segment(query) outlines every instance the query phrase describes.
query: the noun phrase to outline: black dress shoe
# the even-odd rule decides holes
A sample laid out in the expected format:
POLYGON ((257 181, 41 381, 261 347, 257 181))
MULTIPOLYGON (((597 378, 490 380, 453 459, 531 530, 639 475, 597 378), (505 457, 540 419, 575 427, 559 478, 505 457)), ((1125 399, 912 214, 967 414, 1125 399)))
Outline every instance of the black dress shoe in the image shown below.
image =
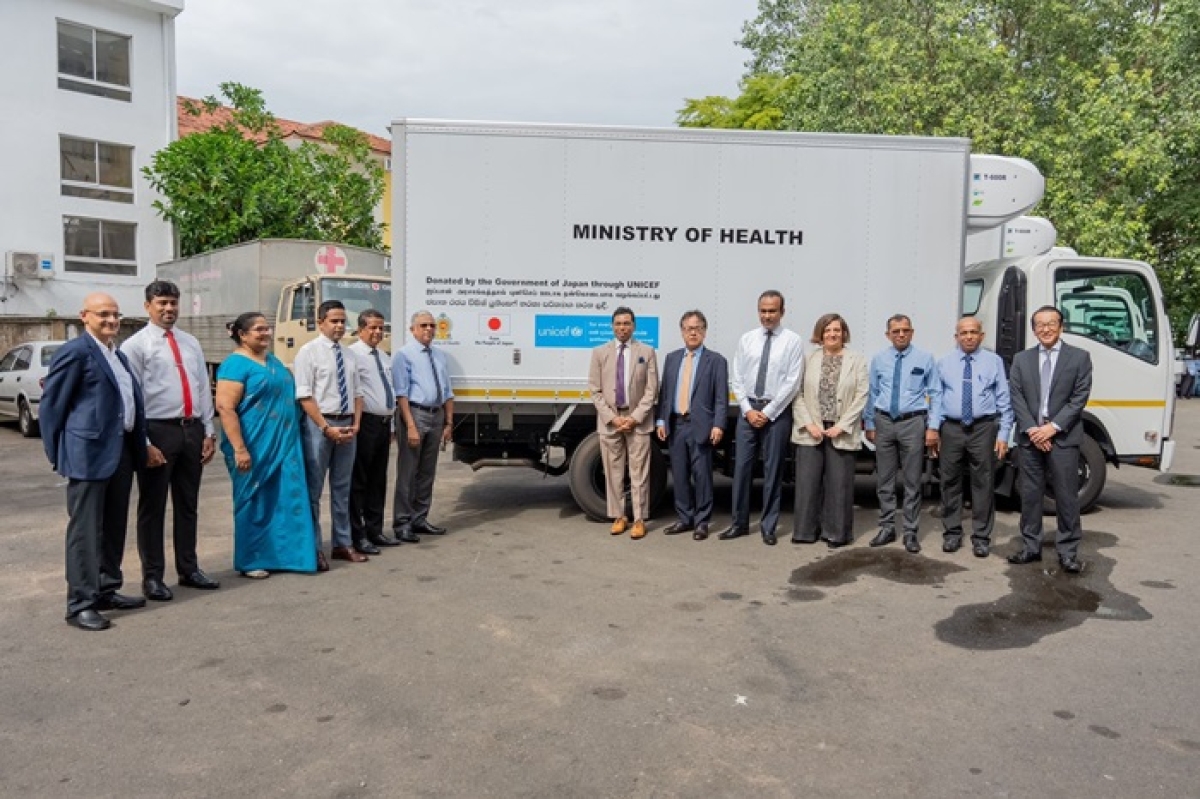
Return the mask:
POLYGON ((165 585, 161 579, 155 578, 144 578, 142 585, 143 595, 148 599, 154 601, 169 601, 173 599, 173 594, 169 588, 165 585))
POLYGON ((110 621, 94 609, 88 608, 67 617, 67 623, 78 628, 89 631, 98 631, 108 629, 111 625, 110 621))
POLYGON ((220 586, 219 582, 209 577, 202 571, 198 569, 190 574, 179 576, 179 585, 201 590, 217 590, 220 586))
POLYGON ((1040 551, 1036 552, 1026 551, 1021 552, 1010 555, 1006 558, 1008 563, 1016 565, 1023 565, 1034 562, 1039 562, 1043 559, 1040 551))
POLYGON ((427 521, 419 525, 413 525, 413 532, 417 534, 424 535, 438 536, 446 534, 447 528, 434 525, 427 521))
POLYGON ((869 542, 869 546, 876 547, 887 545, 896 541, 896 535, 894 531, 880 530, 876 536, 869 542))
POLYGON ((420 538, 409 527, 405 527, 398 530, 393 531, 394 538, 399 542, 413 544, 420 542, 420 538))
POLYGON ((145 606, 146 602, 144 598, 128 596, 113 592, 113 593, 99 596, 95 601, 93 606, 95 610, 129 610, 141 608, 145 606))
POLYGON ((973 547, 973 554, 979 558, 984 558, 988 557, 990 552, 988 544, 976 543, 973 547))
POLYGON ((385 533, 379 533, 381 534, 368 536, 369 541, 376 546, 381 547, 391 547, 400 546, 401 542, 390 536, 385 533))
POLYGON ((1059 561, 1062 569, 1065 573, 1077 574, 1082 572, 1083 568, 1083 563, 1074 557, 1060 557, 1059 561))
POLYGON ((733 525, 718 535, 719 540, 730 540, 749 535, 749 529, 737 526, 738 525, 733 525))
POLYGON ((829 549, 835 549, 847 546, 851 543, 851 540, 847 540, 837 541, 826 538, 823 539, 829 549))
POLYGON ((945 538, 943 542, 942 551, 948 553, 952 553, 958 551, 961 546, 961 539, 957 538, 945 538))
POLYGON ((368 540, 364 539, 353 543, 353 548, 358 552, 365 555, 378 555, 381 553, 380 549, 368 540))
POLYGON ((693 534, 693 540, 700 541, 706 540, 709 536, 709 525, 705 524, 699 524, 696 528, 693 534))
POLYGON ((776 536, 774 532, 764 532, 762 535, 763 543, 769 546, 775 546, 777 542, 776 536))
POLYGON ((921 550, 920 544, 915 536, 905 536, 904 542, 904 546, 907 552, 915 554, 920 552, 921 550))
POLYGON ((691 531, 694 529, 692 525, 677 521, 664 529, 663 532, 664 535, 673 535, 680 534, 691 531))
POLYGON ((790 539, 792 544, 816 544, 819 539, 815 538, 811 539, 805 538, 801 538, 794 536, 790 539))

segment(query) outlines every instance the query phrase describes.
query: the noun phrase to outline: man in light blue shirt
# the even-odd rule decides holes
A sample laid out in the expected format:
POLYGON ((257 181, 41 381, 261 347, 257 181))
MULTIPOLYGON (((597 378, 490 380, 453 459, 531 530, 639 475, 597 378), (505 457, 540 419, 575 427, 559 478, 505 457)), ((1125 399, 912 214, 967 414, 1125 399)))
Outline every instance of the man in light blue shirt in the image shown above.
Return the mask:
POLYGON ((944 529, 943 552, 955 552, 960 548, 963 536, 962 517, 962 485, 964 468, 969 469, 972 503, 972 543, 975 557, 988 557, 994 520, 994 474, 996 461, 1003 459, 1007 451, 1013 420, 1008 383, 1002 358, 981 346, 985 336, 980 320, 965 316, 957 324, 955 337, 958 347, 938 362, 937 370, 941 388, 941 424, 939 434, 939 463, 944 529))
POLYGON ((454 400, 444 352, 431 346, 436 334, 437 323, 430 311, 418 311, 412 318, 410 330, 412 339, 394 353, 392 366, 393 388, 396 394, 396 432, 398 451, 398 472, 394 495, 393 536, 403 542, 417 543, 420 535, 443 535, 447 530, 428 521, 439 450, 451 438, 454 400))
POLYGON ((886 335, 893 345, 872 358, 869 374, 869 394, 864 416, 865 436, 876 446, 877 492, 880 504, 880 530, 870 543, 873 548, 895 542, 896 480, 899 475, 903 486, 903 527, 905 549, 912 554, 921 551, 918 540, 922 471, 925 449, 937 447, 940 423, 941 387, 932 355, 911 345, 914 330, 908 316, 897 314, 888 319, 886 335))

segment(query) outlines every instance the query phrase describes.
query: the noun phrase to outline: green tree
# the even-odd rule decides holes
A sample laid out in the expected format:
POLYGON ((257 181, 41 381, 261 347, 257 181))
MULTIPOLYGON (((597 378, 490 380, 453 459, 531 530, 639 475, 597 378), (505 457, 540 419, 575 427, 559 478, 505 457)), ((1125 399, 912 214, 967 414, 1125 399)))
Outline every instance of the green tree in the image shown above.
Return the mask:
MULTIPOLYGON (((229 119, 204 132, 189 135, 156 152, 143 174, 162 198, 153 205, 164 219, 176 226, 182 257, 259 238, 297 238, 332 241, 377 249, 383 248, 383 226, 373 217, 384 190, 384 169, 373 159, 364 133, 344 126, 331 126, 325 130, 323 143, 304 142, 294 148, 285 141, 259 90, 228 82, 220 85, 220 94, 232 111, 229 119)), ((200 103, 189 104, 185 110, 192 115, 215 112, 223 103, 211 95, 200 103)))
POLYGON ((970 137, 976 151, 1024 157, 1037 164, 1047 179, 1046 197, 1038 210, 1054 221, 1062 241, 1090 255, 1142 258, 1157 262, 1176 332, 1200 303, 1200 151, 1196 65, 1200 53, 1200 0, 760 0, 758 16, 745 24, 741 44, 752 52, 740 97, 689 99, 677 117, 681 125, 749 128, 768 118, 780 129, 970 137))

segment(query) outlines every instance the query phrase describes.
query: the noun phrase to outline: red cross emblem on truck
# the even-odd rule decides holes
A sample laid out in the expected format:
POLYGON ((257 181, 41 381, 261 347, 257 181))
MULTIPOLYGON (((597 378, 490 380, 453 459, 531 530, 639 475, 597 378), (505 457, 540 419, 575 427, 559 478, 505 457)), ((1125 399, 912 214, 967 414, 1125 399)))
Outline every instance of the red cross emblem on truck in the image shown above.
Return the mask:
POLYGON ((328 245, 319 249, 315 257, 315 262, 320 272, 327 274, 336 274, 345 273, 347 260, 342 250, 336 246, 328 245))

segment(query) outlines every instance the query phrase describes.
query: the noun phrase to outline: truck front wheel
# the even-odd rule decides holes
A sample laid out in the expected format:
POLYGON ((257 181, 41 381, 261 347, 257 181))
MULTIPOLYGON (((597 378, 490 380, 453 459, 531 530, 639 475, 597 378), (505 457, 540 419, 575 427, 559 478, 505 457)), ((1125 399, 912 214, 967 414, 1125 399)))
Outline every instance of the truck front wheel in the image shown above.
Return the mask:
MULTIPOLYGON (((568 481, 573 498, 587 517, 593 521, 604 521, 609 518, 607 512, 606 486, 599 435, 592 433, 582 440, 572 455, 568 473, 568 481)), ((651 449, 649 489, 649 502, 652 513, 665 497, 667 481, 667 465, 665 457, 657 443, 652 441, 651 449)), ((624 493, 626 506, 629 501, 629 490, 626 482, 624 493)))
MULTIPOLYGON (((1079 504, 1081 513, 1087 513, 1095 507, 1106 482, 1106 462, 1101 447, 1091 436, 1085 435, 1079 449, 1079 504)), ((1053 496, 1048 487, 1042 511, 1047 515, 1053 515, 1056 509, 1053 496)))

